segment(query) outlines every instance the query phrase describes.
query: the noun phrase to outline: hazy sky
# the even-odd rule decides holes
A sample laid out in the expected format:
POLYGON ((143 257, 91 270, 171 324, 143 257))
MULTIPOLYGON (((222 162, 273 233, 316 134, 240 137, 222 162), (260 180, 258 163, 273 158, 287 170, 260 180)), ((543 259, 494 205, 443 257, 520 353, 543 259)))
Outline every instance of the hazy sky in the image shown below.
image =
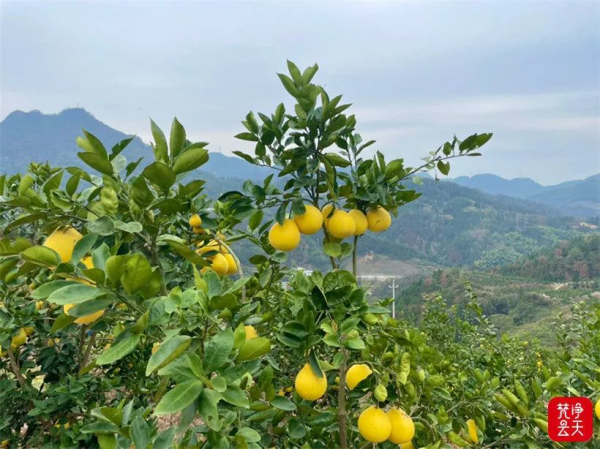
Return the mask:
POLYGON ((365 138, 378 140, 377 148, 390 157, 404 157, 412 164, 456 133, 460 137, 476 132, 495 132, 482 157, 454 163, 451 175, 494 173, 508 178, 527 176, 547 185, 600 172, 600 1, 539 2, 465 2, 217 1, 210 2, 160 1, 76 1, 67 2, 47 1, 2 1, 1 100, 0 119, 16 109, 55 113, 67 107, 81 105, 112 127, 149 139, 149 116, 166 129, 175 114, 193 138, 210 141, 212 149, 227 153, 240 149, 250 151, 250 145, 232 138, 243 129, 240 122, 249 110, 271 113, 280 101, 291 104, 275 73, 283 71, 288 57, 302 67, 317 62, 321 68, 314 81, 325 84, 331 95, 343 93, 358 118, 358 128, 365 138))

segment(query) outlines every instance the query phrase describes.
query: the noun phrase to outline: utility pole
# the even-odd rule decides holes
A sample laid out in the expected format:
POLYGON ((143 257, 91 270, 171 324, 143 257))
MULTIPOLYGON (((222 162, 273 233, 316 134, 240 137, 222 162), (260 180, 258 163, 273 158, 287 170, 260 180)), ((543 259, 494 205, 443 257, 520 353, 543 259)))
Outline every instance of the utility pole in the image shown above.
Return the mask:
POLYGON ((393 300, 392 307, 392 318, 396 319, 396 297, 395 292, 398 287, 395 282, 395 278, 392 278, 392 285, 391 285, 388 287, 392 289, 392 296, 393 300))

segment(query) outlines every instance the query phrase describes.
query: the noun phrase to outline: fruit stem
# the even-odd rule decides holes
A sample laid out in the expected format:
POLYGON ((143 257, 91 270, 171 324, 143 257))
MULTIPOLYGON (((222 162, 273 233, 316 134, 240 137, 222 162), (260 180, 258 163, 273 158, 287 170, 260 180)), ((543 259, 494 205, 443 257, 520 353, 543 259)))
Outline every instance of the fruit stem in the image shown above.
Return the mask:
POLYGON ((338 421, 340 437, 340 449, 347 449, 347 425, 346 398, 346 393, 345 389, 346 385, 346 373, 347 355, 347 351, 345 347, 341 347, 342 357, 342 361, 340 365, 339 376, 338 401, 338 421))
POLYGON ((15 357, 13 350, 11 345, 9 345, 7 349, 8 354, 12 370, 22 388, 25 384, 25 380, 20 371, 20 369, 15 357))
POLYGON ((356 279, 357 273, 357 254, 358 236, 354 236, 353 242, 352 263, 353 274, 356 279))

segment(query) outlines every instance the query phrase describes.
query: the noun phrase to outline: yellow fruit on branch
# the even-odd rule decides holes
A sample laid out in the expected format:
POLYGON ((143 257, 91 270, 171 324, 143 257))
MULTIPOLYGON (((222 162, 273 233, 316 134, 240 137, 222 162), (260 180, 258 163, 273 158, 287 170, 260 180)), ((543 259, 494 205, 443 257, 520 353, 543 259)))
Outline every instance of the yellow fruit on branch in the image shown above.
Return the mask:
POLYGON ((600 419, 600 400, 598 400, 595 405, 595 413, 597 418, 600 419))
POLYGON ((392 425, 389 418, 386 413, 377 407, 371 406, 361 413, 358 420, 358 426, 361 436, 366 440, 373 443, 380 443, 388 439, 392 430, 392 425))
POLYGON ((26 343, 27 339, 27 334, 23 328, 20 328, 16 335, 12 337, 11 342, 11 346, 13 349, 17 348, 26 343))
POLYGON ((379 206, 379 207, 371 209, 367 213, 368 229, 374 232, 382 232, 386 230, 390 227, 392 221, 390 213, 384 208, 379 206))
POLYGON ((294 221, 290 219, 285 219, 283 225, 276 222, 269 231, 269 243, 276 249, 282 251, 292 251, 299 245, 301 236, 298 227, 294 221))
POLYGON ((201 217, 197 214, 195 214, 191 216, 189 220, 189 225, 193 228, 197 228, 201 226, 202 225, 202 221, 201 217))
POLYGON ((402 444, 409 443, 415 435, 415 427, 413 421, 402 409, 391 409, 386 413, 390 421, 392 428, 389 438, 389 441, 395 444, 402 444))
POLYGON ((357 209, 350 210, 348 213, 353 219, 355 223, 355 228, 354 235, 359 236, 364 234, 368 228, 368 222, 367 218, 363 212, 357 209))
POLYGON ((218 243, 216 240, 210 240, 207 244, 202 243, 198 244, 198 248, 196 252, 201 255, 205 254, 206 253, 214 251, 219 252, 223 254, 228 254, 228 252, 226 248, 218 243))
POLYGON ((411 440, 410 442, 401 444, 399 449, 415 449, 414 445, 413 444, 411 440))
POLYGON ((234 258, 233 255, 228 253, 229 254, 225 254, 225 258, 227 261, 228 265, 228 269, 226 274, 231 275, 235 274, 238 272, 238 268, 234 258))
POLYGON ((68 263, 71 259, 75 244, 84 236, 75 229, 71 227, 66 228, 61 228, 54 231, 45 241, 43 245, 57 252, 60 256, 61 262, 68 263))
POLYGON ((219 275, 224 275, 228 273, 229 267, 227 260, 223 254, 219 253, 207 259, 210 263, 210 267, 219 275))
POLYGON ((295 216, 294 220, 299 230, 302 234, 309 235, 315 234, 317 232, 322 228, 323 222, 323 217, 321 211, 313 205, 305 205, 306 210, 304 214, 295 216))
POLYGON ((41 310, 44 306, 44 301, 37 301, 35 304, 35 308, 37 311, 41 310))
MULTIPOLYGON (((75 321, 75 323, 80 324, 89 324, 94 322, 98 319, 103 315, 105 311, 104 310, 100 310, 98 311, 93 313, 82 317, 78 317, 75 321)), ((68 315, 68 310, 69 310, 76 305, 73 304, 68 304, 63 307, 63 309, 64 313, 68 315)))
POLYGON ((350 390, 353 390, 361 381, 365 380, 368 376, 372 374, 372 370, 368 365, 364 364, 353 364, 348 370, 346 374, 346 384, 350 390))
POLYGON ((204 233, 204 229, 201 227, 193 227, 192 230, 193 233, 197 235, 205 234, 204 233))
POLYGON ((479 441, 477 430, 477 426, 474 420, 470 419, 467 421, 467 425, 469 437, 471 441, 472 442, 477 444, 479 441))
POLYGON ((245 327, 245 332, 246 340, 248 340, 253 339, 258 337, 258 334, 256 330, 253 326, 249 325, 248 325, 246 326, 245 327))
POLYGON ((3 357, 7 355, 8 353, 5 349, 4 351, 1 345, 0 347, 0 357, 3 357))
POLYGON ((29 336, 35 331, 35 328, 30 326, 28 327, 24 327, 23 329, 26 335, 29 336))
POLYGON ((346 238, 354 235, 355 230, 356 226, 354 219, 346 212, 341 210, 337 210, 330 219, 327 224, 327 228, 330 234, 334 237, 340 239, 346 238))
POLYGON ((327 387, 327 377, 318 377, 313 370, 308 362, 298 373, 295 380, 295 389, 299 396, 306 400, 313 401, 319 399, 325 394, 327 387))

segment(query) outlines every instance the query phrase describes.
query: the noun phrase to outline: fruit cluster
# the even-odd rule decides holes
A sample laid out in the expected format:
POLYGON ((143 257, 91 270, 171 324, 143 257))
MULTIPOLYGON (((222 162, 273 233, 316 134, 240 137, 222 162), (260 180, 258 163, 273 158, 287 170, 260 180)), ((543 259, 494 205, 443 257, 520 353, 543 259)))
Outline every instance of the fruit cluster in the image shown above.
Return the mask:
POLYGON ((324 227, 329 237, 339 240, 353 236, 362 236, 368 229, 372 232, 383 232, 389 228, 392 220, 389 212, 381 206, 369 209, 366 214, 357 209, 346 211, 337 208, 332 204, 327 204, 321 211, 313 205, 306 205, 304 214, 285 219, 283 224, 275 223, 269 231, 269 242, 276 249, 282 251, 292 251, 300 244, 301 234, 308 235, 314 234, 324 227))
MULTIPOLYGON (((362 411, 358 419, 358 428, 361 435, 365 440, 374 443, 380 443, 388 440, 392 443, 402 445, 403 449, 411 447, 411 441, 415 433, 415 427, 413 421, 402 409, 392 408, 386 412, 375 406, 371 406, 362 411)), ((319 399, 324 395, 327 389, 327 377, 318 377, 308 362, 298 373, 295 380, 295 390, 304 400, 313 401, 319 399)), ((345 382, 348 389, 352 390, 372 374, 371 368, 365 364, 354 364, 347 370, 345 382)), ((385 390, 385 386, 379 385, 375 390, 376 400, 384 400, 387 395, 387 390, 384 395, 378 394, 377 389, 385 390)))
MULTIPOLYGON (((238 267, 234 257, 230 254, 229 250, 216 239, 214 239, 205 244, 205 242, 200 243, 196 252, 201 255, 208 253, 212 253, 207 257, 211 267, 218 275, 231 275, 238 272, 238 267), (214 251, 217 254, 212 254, 214 251)), ((205 231, 202 227, 202 220, 200 216, 194 213, 189 220, 189 225, 191 226, 193 234, 201 235, 205 233, 205 231)), ((217 235, 220 240, 224 239, 224 235, 217 235)))

